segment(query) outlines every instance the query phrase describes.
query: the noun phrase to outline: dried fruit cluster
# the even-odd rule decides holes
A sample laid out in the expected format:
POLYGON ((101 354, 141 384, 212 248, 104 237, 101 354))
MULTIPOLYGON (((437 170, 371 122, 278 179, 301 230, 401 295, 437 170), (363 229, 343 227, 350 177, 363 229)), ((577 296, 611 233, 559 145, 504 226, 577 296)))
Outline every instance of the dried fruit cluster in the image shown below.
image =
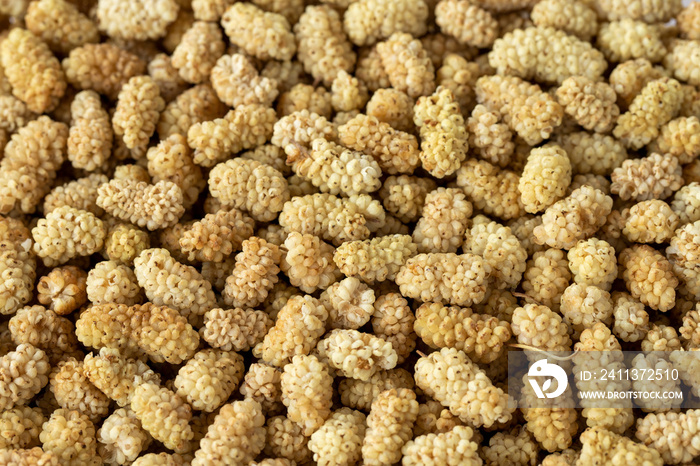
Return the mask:
POLYGON ((132 465, 515 465, 692 464, 700 455, 700 412, 657 401, 609 407, 585 401, 580 411, 562 403, 601 386, 583 379, 547 408, 515 409, 513 397, 536 398, 529 384, 507 384, 508 353, 525 346, 544 351, 578 350, 570 367, 624 366, 621 350, 673 351, 668 358, 642 353, 629 367, 680 371, 680 382, 614 382, 614 390, 680 387, 697 398, 700 387, 700 259, 700 3, 685 7, 677 0, 0 0, 0 464, 132 465))

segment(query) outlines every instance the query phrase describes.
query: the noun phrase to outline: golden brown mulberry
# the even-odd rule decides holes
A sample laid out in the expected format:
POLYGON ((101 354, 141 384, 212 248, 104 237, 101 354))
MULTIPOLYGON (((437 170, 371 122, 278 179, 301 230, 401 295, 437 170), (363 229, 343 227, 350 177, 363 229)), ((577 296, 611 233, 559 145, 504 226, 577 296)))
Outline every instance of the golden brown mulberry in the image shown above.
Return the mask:
POLYGON ((178 364, 192 357, 199 344, 199 336, 186 319, 176 311, 165 306, 159 307, 147 302, 147 304, 131 306, 112 304, 92 306, 82 313, 76 324, 76 336, 81 343, 98 349, 106 347, 118 349, 127 357, 146 354, 155 362, 167 362, 178 364))
POLYGON ((510 431, 505 431, 499 432, 489 440, 489 446, 483 448, 483 454, 486 459, 486 465, 494 465, 509 464, 526 466, 536 461, 539 448, 535 440, 531 436, 527 429, 519 428, 516 427, 510 431))
POLYGON ((284 243, 287 253, 280 265, 281 270, 286 274, 292 285, 307 293, 311 293, 318 289, 326 289, 340 278, 341 273, 333 260, 334 248, 316 236, 308 234, 302 234, 294 231, 289 233, 284 243))
POLYGON ((372 232, 376 232, 383 223, 386 215, 380 203, 369 196, 362 194, 346 198, 339 198, 330 194, 324 193, 293 197, 290 201, 285 203, 278 222, 288 231, 314 235, 338 245, 348 241, 358 241, 369 237, 372 232))
POLYGON ((332 285, 321 294, 319 300, 327 310, 329 314, 328 326, 333 329, 341 328, 350 329, 358 329, 368 322, 374 311, 375 295, 373 290, 356 278, 350 277, 342 280, 332 285))
MULTIPOLYGON (((13 132, 25 125, 30 121, 36 119, 37 115, 29 110, 24 102, 11 95, 8 94, 0 96, 0 116, 2 117, 2 121, 0 121, 0 128, 8 132, 13 132)), ((7 140, 7 134, 5 138, 7 140)), ((5 145, 7 142, 5 139, 5 145)))
POLYGON ((320 466, 348 466, 354 464, 361 459, 361 449, 366 427, 366 418, 364 414, 347 408, 342 408, 333 412, 323 425, 311 435, 309 442, 309 448, 314 454, 314 459, 320 466))
POLYGON ((551 27, 531 27, 526 29, 517 29, 505 35, 494 42, 492 50, 489 54, 489 63, 502 74, 508 74, 545 83, 560 83, 572 76, 584 76, 594 80, 600 77, 608 67, 603 55, 589 43, 551 27), (544 52, 554 44, 558 49, 557 58, 544 52))
POLYGON ((653 63, 661 61, 667 51, 661 37, 661 30, 659 26, 627 18, 602 24, 597 37, 597 46, 610 62, 622 62, 640 58, 644 58, 653 63))
POLYGON ((282 61, 268 60, 260 72, 261 76, 277 80, 278 84, 278 89, 280 93, 288 91, 294 86, 302 82, 307 82, 307 75, 304 73, 303 66, 298 60, 286 60, 282 61))
POLYGON ((213 412, 226 401, 237 387, 243 377, 244 369, 242 356, 236 353, 213 349, 206 349, 197 353, 179 370, 174 382, 178 394, 184 399, 195 409, 207 412, 213 412))
POLYGON ((674 327, 663 325, 652 324, 642 341, 641 344, 642 351, 674 351, 682 349, 682 343, 678 334, 678 333, 674 327))
POLYGON ((472 112, 470 117, 467 121, 467 126, 469 130, 469 145, 475 149, 481 158, 493 164, 503 168, 507 166, 514 150, 513 135, 507 125, 501 123, 502 115, 497 111, 489 109, 483 105, 477 105, 472 112))
POLYGON ((611 191, 616 194, 623 200, 632 199, 638 201, 667 198, 681 187, 683 182, 682 169, 677 158, 669 154, 661 155, 657 153, 653 153, 645 158, 639 159, 629 159, 623 162, 621 167, 615 169, 611 176, 612 182, 611 191))
POLYGON ((240 106, 234 110, 229 111, 223 118, 192 124, 187 132, 188 144, 195 150, 194 157, 194 162, 205 167, 211 167, 227 159, 231 153, 235 153, 264 144, 273 134, 274 123, 278 120, 273 109, 254 104, 240 106))
POLYGON ((603 427, 591 427, 582 433, 580 438, 583 445, 580 457, 577 464, 590 464, 602 458, 608 458, 614 464, 618 462, 623 463, 629 461, 633 464, 647 464, 651 466, 662 466, 664 463, 658 451, 643 444, 637 443, 626 437, 617 434, 603 427))
POLYGON ((148 73, 158 85, 160 89, 161 96, 167 104, 172 101, 189 87, 185 81, 180 76, 177 69, 172 65, 172 61, 170 56, 163 53, 159 53, 148 63, 147 67, 148 73))
POLYGON ((391 292, 384 294, 378 297, 374 304, 374 313, 371 321, 373 330, 375 335, 389 342, 397 353, 399 364, 403 362, 412 352, 415 348, 417 335, 414 331, 414 327, 415 317, 407 302, 400 294, 391 292))
POLYGON ((150 248, 150 240, 148 234, 142 230, 132 225, 125 223, 119 223, 109 229, 105 240, 103 253, 111 260, 123 263, 127 265, 132 265, 135 258, 145 249, 150 248))
POLYGON ((48 357, 45 352, 29 344, 19 344, 15 350, 4 355, 0 359, 0 401, 0 410, 4 411, 16 405, 25 405, 47 384, 50 367, 48 357))
POLYGON ((183 231, 179 242, 183 253, 188 254, 188 260, 220 262, 234 251, 241 248, 241 244, 253 234, 254 220, 237 209, 233 208, 229 210, 221 210, 214 214, 207 214, 204 218, 189 225, 183 231))
POLYGON ((373 93, 366 107, 366 114, 390 125, 395 129, 400 131, 411 132, 413 126, 413 111, 414 101, 405 93, 392 88, 380 89, 373 93))
POLYGON ((361 110, 365 105, 369 98, 367 89, 363 82, 347 73, 345 70, 340 70, 332 83, 331 91, 332 91, 331 101, 333 108, 336 112, 349 112, 355 110, 361 110))
POLYGON ((38 445, 42 425, 45 421, 43 414, 39 408, 31 408, 26 406, 5 410, 0 416, 0 427, 3 433, 0 439, 0 449, 17 449, 30 448, 38 445))
POLYGON ((130 78, 144 73, 146 69, 146 64, 136 56, 110 43, 102 43, 100 44, 88 44, 72 50, 68 57, 64 59, 62 65, 68 82, 78 89, 91 89, 112 99, 116 99, 122 86, 128 82, 130 78))
POLYGON ((221 101, 232 107, 250 104, 258 104, 269 107, 277 96, 277 81, 259 76, 257 71, 248 58, 241 54, 233 55, 224 55, 219 58, 211 71, 211 82, 221 101))
POLYGON ((700 85, 699 69, 696 63, 700 54, 700 48, 696 41, 690 41, 674 40, 669 46, 669 54, 664 57, 664 66, 678 79, 694 86, 700 85))
POLYGON ((677 215, 666 202, 656 199, 640 202, 631 207, 627 216, 625 225, 623 232, 629 241, 641 243, 661 243, 666 242, 671 239, 679 223, 679 218, 677 215))
MULTIPOLYGON (((277 110, 278 115, 282 117, 306 110, 304 113, 315 114, 324 118, 330 120, 333 112, 331 101, 331 93, 322 86, 315 87, 312 85, 302 83, 298 83, 286 92, 281 95, 278 101, 277 110)), ((309 143, 313 138, 309 138, 309 143)), ((299 131, 298 127, 295 131, 299 131)))
POLYGON ((159 0, 155 3, 151 3, 140 0, 128 0, 123 2, 112 0, 100 0, 97 6, 96 13, 99 28, 110 37, 114 38, 139 40, 156 39, 165 36, 167 27, 176 19, 179 8, 177 0, 159 0))
POLYGON ((229 0, 191 0, 192 13, 194 14, 194 18, 200 21, 219 22, 224 12, 233 2, 229 0))
POLYGON ((41 200, 49 191, 58 169, 63 162, 68 134, 68 128, 65 124, 56 122, 46 116, 42 116, 20 129, 14 134, 4 150, 4 156, 0 164, 0 213, 6 214, 14 210, 24 213, 33 213, 41 200))
POLYGON ((391 344, 380 337, 350 329, 334 329, 326 337, 317 344, 320 359, 328 363, 330 367, 336 369, 342 376, 368 381, 372 375, 381 369, 387 370, 395 368, 397 361, 397 355, 391 344))
POLYGON ((47 45, 40 39, 27 30, 18 27, 11 30, 9 34, 0 47, 0 56, 4 74, 11 86, 13 95, 25 103, 30 111, 37 113, 42 113, 53 110, 58 104, 66 89, 66 79, 60 64, 47 45))
POLYGON ((173 182, 179 186, 183 194, 183 203, 186 209, 193 205, 206 185, 201 168, 194 164, 192 152, 188 146, 185 136, 178 134, 174 134, 166 138, 163 138, 156 147, 149 149, 146 155, 148 162, 148 171, 154 183, 164 180, 173 182))
POLYGON ((700 121, 696 116, 690 117, 682 117, 672 120, 665 125, 661 127, 659 136, 656 140, 651 142, 648 148, 649 151, 663 154, 670 154, 678 158, 681 164, 686 164, 691 162, 700 156, 700 121))
POLYGON ((661 78, 648 82, 630 104, 628 111, 619 117, 617 124, 613 131, 614 136, 629 148, 636 149, 648 144, 658 137, 660 128, 676 116, 680 109, 684 93, 679 82, 670 78, 661 78))
POLYGON ((171 226, 177 223, 184 210, 182 191, 178 185, 170 181, 164 180, 151 185, 142 181, 124 180, 113 180, 108 183, 101 185, 98 189, 97 205, 116 218, 133 223, 141 227, 145 227, 150 230, 154 230, 171 226))
POLYGON ((571 278, 565 253, 561 249, 551 249, 535 252, 530 260, 527 262, 526 269, 523 275, 522 287, 526 294, 536 301, 554 309, 558 309, 561 296, 564 290, 569 284, 571 278))
POLYGON ((89 301, 93 304, 105 304, 110 303, 132 305, 142 302, 143 297, 143 293, 137 281, 137 277, 131 268, 123 264, 111 260, 97 263, 93 269, 88 273, 87 282, 87 293, 89 301))
POLYGON ((613 292, 612 297, 614 305, 613 313, 614 319, 613 331, 617 337, 626 342, 633 342, 641 340, 645 337, 649 329, 649 316, 645 309, 644 304, 625 292, 613 292))
POLYGON ((355 63, 356 56, 352 49, 352 45, 343 30, 341 15, 329 5, 308 6, 304 11, 294 29, 298 45, 298 59, 304 65, 304 70, 317 80, 321 80, 329 87, 340 71, 351 72, 355 63))
POLYGON ((512 171, 502 170, 488 162, 474 159, 468 159, 457 172, 457 186, 464 189, 465 193, 476 209, 481 210, 486 214, 495 216, 507 220, 525 215, 524 208, 518 188, 519 176, 512 171))
POLYGON ((588 78, 580 76, 573 76, 564 80, 556 92, 557 99, 564 108, 566 113, 572 117, 579 124, 585 128, 600 133, 605 133, 611 130, 620 113, 619 108, 616 104, 617 97, 612 87, 605 83, 595 82, 588 78))
POLYGON ((364 281, 370 283, 376 281, 393 280, 407 259, 415 254, 416 246, 409 235, 390 235, 369 240, 361 241, 347 241, 337 248, 333 258, 342 273, 349 277, 357 276, 364 281))
POLYGON ((335 195, 344 194, 348 196, 375 191, 380 188, 381 169, 376 161, 371 157, 365 154, 347 149, 323 138, 312 141, 310 150, 302 149, 287 158, 287 162, 291 164, 293 169, 298 175, 307 179, 322 192, 329 192, 335 195))
POLYGON ((517 307, 513 313, 511 327, 513 333, 519 343, 531 346, 548 351, 568 351, 571 347, 571 340, 569 337, 569 330, 561 315, 553 311, 548 306, 533 304, 527 304, 522 307, 517 307))
POLYGON ((498 22, 489 12, 468 1, 458 0, 442 0, 437 3, 434 11, 436 23, 444 34, 455 37, 461 45, 469 45, 480 48, 486 48, 491 46, 498 36, 499 29, 498 22))
POLYGON ((43 429, 40 435, 43 450, 52 452, 59 458, 61 463, 70 466, 97 466, 103 462, 97 453, 96 429, 88 417, 75 410, 57 409, 43 425, 43 429))
POLYGON ((111 399, 115 400, 120 407, 129 407, 133 396, 135 387, 145 382, 160 383, 160 376, 156 373, 144 362, 138 359, 130 359, 122 356, 117 349, 101 348, 97 355, 89 354, 85 356, 83 369, 90 382, 98 388, 111 399))
POLYGON ((266 335, 261 345, 261 354, 264 361, 279 367, 289 363, 294 355, 306 355, 313 349, 320 338, 325 332, 326 322, 328 318, 328 312, 321 302, 309 295, 301 296, 296 295, 289 298, 284 306, 279 312, 275 324, 266 335))
POLYGON ((226 464, 235 464, 240 461, 240 464, 249 464, 262 450, 265 444, 266 430, 264 426, 265 420, 260 404, 253 400, 234 401, 222 407, 200 443, 200 449, 195 452, 195 457, 192 462, 192 466, 203 466, 219 462, 226 464))
POLYGON ((562 147, 554 144, 549 144, 540 148, 536 148, 531 151, 520 178, 518 188, 521 194, 521 200, 527 212, 534 213, 542 211, 564 196, 571 181, 571 166, 568 156, 562 147))
POLYGON ((410 34, 397 32, 390 36, 387 41, 379 43, 376 48, 381 59, 382 65, 388 76, 393 88, 403 92, 414 98, 431 94, 435 89, 435 71, 432 64, 419 40, 413 38, 410 34))
POLYGON ((218 308, 208 311, 204 316, 204 325, 201 330, 201 337, 213 347, 228 351, 246 351, 263 341, 264 337, 273 324, 265 312, 239 308, 226 310, 218 308))
POLYGON ((472 210, 471 202, 467 201, 464 192, 457 188, 438 188, 426 195, 422 211, 422 216, 418 221, 413 232, 413 240, 418 246, 418 252, 445 253, 450 252, 455 253, 462 244, 472 210))
POLYGON ((608 326, 612 325, 613 304, 610 293, 595 286, 591 285, 577 283, 571 285, 565 289, 561 297, 560 306, 560 311, 564 317, 564 321, 573 331, 573 337, 577 338, 584 329, 591 328, 597 322, 601 322, 608 326))
POLYGON ((221 20, 221 24, 232 43, 238 46, 246 53, 262 60, 276 59, 281 60, 290 60, 296 51, 296 42, 288 22, 282 15, 266 12, 249 3, 237 2, 225 10, 221 20))
MULTIPOLYGON (((172 53, 172 66, 177 69, 180 76, 184 81, 195 84, 202 83, 209 78, 218 59, 223 55, 225 48, 219 24, 201 21, 196 21, 184 34, 180 42, 172 53)), ((214 85, 214 78, 211 83, 214 85)))
MULTIPOLYGON (((432 433, 415 437, 404 445, 402 449, 403 456, 402 464, 406 466, 416 466, 420 465, 431 466, 451 466, 455 465, 474 466, 481 465, 482 461, 478 453, 479 444, 475 442, 479 437, 470 426, 457 426, 450 431, 439 433, 432 433)), ((508 462, 510 458, 501 458, 510 464, 516 464, 508 462)), ((528 455, 525 450, 521 454, 528 455)), ((534 448, 533 444, 530 449, 534 448)))
POLYGON ((90 255, 102 249, 106 232, 103 222, 91 213, 66 206, 51 211, 44 219, 40 219, 32 230, 32 235, 34 239, 34 250, 47 266, 53 266, 64 263, 74 257, 90 255))
POLYGON ((343 405, 366 411, 370 410, 371 405, 380 393, 390 389, 413 388, 414 384, 412 375, 404 369, 395 369, 387 371, 379 371, 366 382, 355 379, 345 379, 340 382, 338 390, 340 394, 343 405))
POLYGON ((676 18, 678 26, 684 37, 690 40, 700 40, 700 7, 693 2, 685 7, 678 15, 676 18))
POLYGON ((466 157, 469 146, 465 122, 453 93, 447 88, 439 87, 432 96, 419 98, 414 108, 414 123, 420 128, 421 146, 420 160, 424 169, 437 178, 441 178, 453 174, 459 167, 466 157))
POLYGON ((376 466, 396 463, 401 457, 401 450, 410 439, 419 408, 415 393, 410 389, 402 388, 388 390, 377 396, 372 405, 367 421, 367 428, 362 447, 362 458, 365 465, 376 466))
POLYGON ((131 408, 136 416, 141 422, 143 428, 153 436, 153 438, 161 442, 168 448, 176 452, 186 452, 189 447, 189 442, 193 437, 193 432, 189 423, 192 416, 192 408, 178 395, 170 390, 161 387, 151 382, 146 382, 136 386, 131 403, 131 408))
POLYGON ((288 459, 299 463, 300 464, 311 459, 312 454, 307 445, 309 438, 302 433, 302 427, 285 416, 276 416, 268 419, 266 424, 267 434, 266 443, 264 449, 265 454, 269 456, 275 456, 288 459))
POLYGON ((569 250, 567 257, 569 262, 569 266, 575 282, 596 286, 604 290, 609 291, 618 273, 616 254, 615 249, 606 241, 595 238, 591 238, 587 240, 580 240, 574 247, 569 250))
POLYGON ((390 176, 385 179, 379 192, 379 195, 382 199, 384 208, 390 213, 394 215, 402 222, 407 223, 417 220, 420 215, 424 205, 427 194, 435 189, 436 185, 434 181, 428 178, 405 175, 398 176, 390 176))
POLYGON ((131 410, 121 408, 116 410, 108 417, 104 421, 97 433, 98 447, 98 452, 104 461, 109 464, 125 464, 135 460, 141 452, 147 448, 151 441, 151 437, 141 426, 140 422, 131 410))
POLYGON ((161 112, 165 106, 165 102, 160 95, 160 89, 157 83, 149 76, 141 76, 132 78, 124 85, 119 93, 116 109, 112 121, 115 136, 122 136, 126 147, 130 149, 146 146, 150 137, 154 132, 161 112))
POLYGON ((158 135, 164 139, 176 133, 186 137, 190 127, 198 123, 217 119, 225 115, 227 108, 218 98, 210 84, 201 84, 184 91, 174 100, 169 102, 161 114, 157 126, 158 135))
POLYGON ((90 90, 77 93, 71 105, 72 122, 67 143, 67 155, 74 167, 92 171, 102 167, 111 154, 113 136, 112 127, 108 113, 102 107, 98 94, 90 90))
POLYGON ((442 59, 442 66, 436 69, 436 82, 438 86, 444 87, 452 91, 455 96, 462 113, 466 118, 475 105, 475 96, 474 87, 479 76, 479 69, 477 64, 472 62, 468 62, 465 58, 457 53, 448 53, 442 59))
POLYGON ((387 38, 397 32, 411 33, 415 38, 422 36, 426 31, 426 22, 430 13, 426 3, 422 0, 417 1, 409 0, 359 0, 350 4, 344 15, 344 29, 351 41, 357 46, 371 45, 379 40, 387 38))
POLYGON ((70 313, 84 304, 87 300, 86 284, 87 280, 87 273, 75 266, 56 267, 47 275, 41 278, 37 285, 38 301, 44 305, 48 305, 50 309, 60 315, 65 315, 70 313))
POLYGON ((583 40, 589 40, 598 32, 598 20, 596 11, 583 2, 578 2, 571 0, 546 0, 538 3, 533 9, 531 13, 531 19, 535 26, 544 27, 550 26, 562 30, 567 33, 578 37, 583 40))
POLYGON ((663 255, 647 245, 635 245, 620 252, 619 261, 622 268, 622 276, 631 295, 653 309, 665 312, 672 308, 675 303, 675 289, 678 285, 678 280, 673 273, 671 264, 663 255))
POLYGON ((86 416, 93 422, 98 422, 109 413, 110 399, 89 381, 85 374, 83 362, 71 357, 58 363, 50 375, 50 388, 61 408, 77 411, 86 416))
POLYGON ((606 217, 612 209, 612 198, 600 191, 588 185, 584 185, 572 192, 569 196, 547 208, 542 217, 543 223, 534 229, 535 241, 539 244, 545 244, 551 247, 569 249, 575 246, 578 241, 593 236, 596 232, 605 222, 606 217))
POLYGON ((569 157, 572 168, 575 173, 582 174, 591 173, 599 175, 609 175, 614 169, 619 167, 627 157, 627 152, 624 146, 613 137, 596 133, 580 132, 575 132, 559 137, 558 141, 569 157))
POLYGON ((338 128, 339 142, 346 147, 363 152, 375 158, 383 172, 392 175, 399 173, 411 174, 420 165, 418 142, 414 136, 404 132, 395 130, 390 125, 379 120, 375 117, 360 114, 338 128))
POLYGON ((563 108, 550 94, 542 92, 540 87, 513 76, 498 76, 485 76, 478 79, 475 88, 478 102, 502 114, 507 125, 530 145, 535 145, 550 137, 555 128, 561 125, 564 114, 563 108))
POLYGON ((260 403, 264 413, 269 417, 281 411, 283 407, 281 401, 281 373, 275 367, 260 363, 253 363, 249 367, 244 379, 240 387, 240 393, 246 398, 252 399, 260 403))
POLYGON ((333 378, 329 374, 326 365, 314 356, 296 355, 291 359, 291 363, 284 366, 284 371, 281 377, 282 400, 288 410, 288 418, 300 425, 305 436, 309 436, 319 428, 330 415, 333 378))
POLYGON ((426 393, 447 407, 463 421, 475 426, 491 427, 495 422, 506 422, 511 419, 514 408, 511 398, 499 388, 495 387, 482 371, 463 352, 453 348, 443 348, 442 350, 420 358, 415 367, 415 376, 416 384, 426 393))
MULTIPOLYGON (((22 306, 28 303, 32 298, 33 285, 36 277, 36 261, 30 231, 19 219, 0 217, 0 273, 4 278, 0 284, 0 315, 10 315, 22 306)), ((39 297, 41 301, 41 290, 39 297)))
POLYGON ((402 295, 426 302, 434 301, 461 306, 468 306, 474 303, 479 303, 484 299, 489 277, 492 271, 492 266, 481 257, 473 254, 435 253, 433 254, 419 254, 407 260, 396 276, 396 284, 400 287, 402 295))
POLYGON ((178 311, 192 323, 197 323, 206 312, 216 306, 216 299, 210 283, 193 267, 182 264, 175 260, 166 249, 159 248, 145 249, 134 261, 134 269, 138 283, 144 290, 150 301, 156 305, 163 305, 171 307, 178 311))
POLYGON ((77 342, 74 332, 74 324, 66 318, 59 316, 53 311, 45 309, 43 306, 35 305, 19 309, 9 322, 9 328, 12 340, 16 345, 25 344, 30 344, 51 354, 56 356, 74 351, 77 347, 77 342))
POLYGON ((278 280, 279 265, 283 255, 277 246, 257 237, 253 237, 242 242, 242 252, 236 255, 236 263, 231 273, 227 279, 223 295, 224 301, 229 305, 236 307, 255 307, 264 301, 269 291, 278 280))
POLYGON ((355 71, 355 75, 365 83, 370 91, 374 92, 380 89, 391 87, 388 76, 382 65, 381 59, 375 45, 371 47, 364 47, 360 48, 355 71))
POLYGON ((509 228, 480 215, 474 218, 472 222, 472 228, 466 232, 463 249, 465 253, 470 253, 482 256, 492 269, 491 275, 494 288, 498 289, 513 288, 519 283, 523 273, 526 269, 527 252, 522 246, 517 238, 509 228))
POLYGON ((509 324, 489 315, 473 313, 470 308, 448 307, 435 303, 425 303, 416 310, 416 319, 414 328, 418 336, 429 346, 437 349, 442 348, 453 348, 464 351, 473 362, 489 363, 497 359, 505 344, 511 337, 509 324))
MULTIPOLYGON (((578 409, 563 407, 574 403, 572 389, 568 386, 564 393, 558 397, 549 401, 545 407, 523 408, 522 413, 526 422, 525 429, 530 432, 546 451, 556 451, 570 447, 578 430, 578 409)), ((541 406, 542 402, 538 400, 530 384, 523 381, 522 393, 520 402, 524 405, 535 406, 541 406)))
POLYGON ((46 42, 55 51, 66 54, 74 48, 90 43, 99 42, 99 35, 96 25, 85 16, 70 2, 63 0, 42 0, 42 1, 30 3, 25 20, 26 26, 31 32, 46 42))

